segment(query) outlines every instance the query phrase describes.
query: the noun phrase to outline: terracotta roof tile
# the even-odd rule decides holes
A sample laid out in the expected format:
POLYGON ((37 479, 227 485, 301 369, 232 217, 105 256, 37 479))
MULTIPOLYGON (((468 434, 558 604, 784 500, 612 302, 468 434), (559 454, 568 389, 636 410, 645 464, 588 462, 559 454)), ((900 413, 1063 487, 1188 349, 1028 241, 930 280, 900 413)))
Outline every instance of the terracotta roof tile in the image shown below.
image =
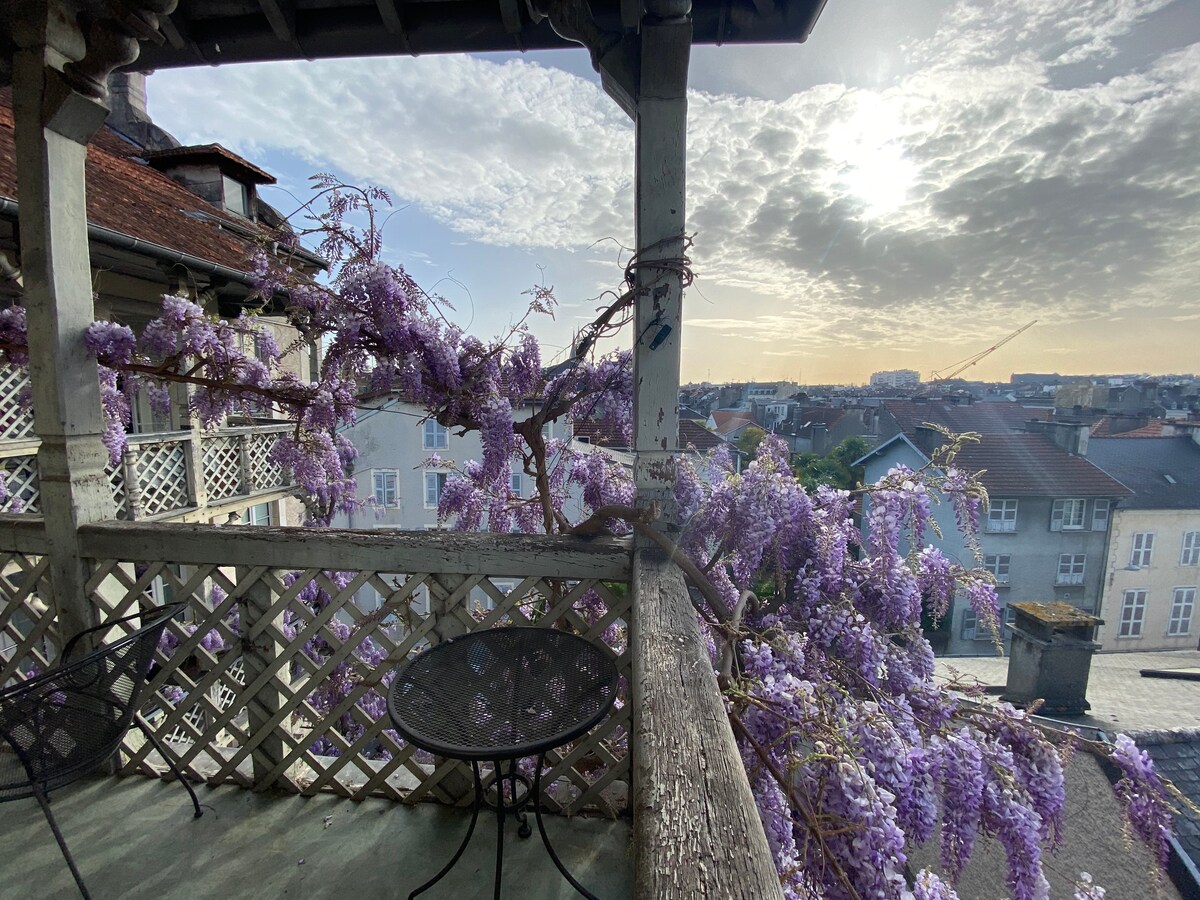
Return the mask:
POLYGON ((1016 434, 985 434, 979 443, 966 445, 956 459, 956 466, 969 471, 985 470, 981 480, 991 496, 1000 497, 1038 496, 1043 497, 1084 497, 1091 496, 1126 497, 1133 494, 1127 487, 1086 459, 1069 453, 1044 435, 1029 433, 1016 434))
POLYGON ((1050 420, 1052 410, 1041 408, 1027 408, 1016 402, 1006 401, 971 403, 950 403, 939 400, 917 401, 887 399, 882 405, 895 419, 900 429, 911 437, 915 437, 918 426, 928 422, 941 425, 956 433, 975 432, 982 434, 1002 434, 1022 431, 1026 422, 1031 419, 1050 420))
MULTIPOLYGON (((248 243, 217 227, 222 220, 242 229, 255 227, 247 220, 236 220, 138 159, 138 149, 102 128, 89 144, 86 165, 88 222, 92 224, 242 271, 247 271, 248 243)), ((0 195, 19 201, 16 176, 11 93, 0 93, 0 195)))
POLYGON ((193 160, 197 161, 211 159, 215 160, 220 167, 238 169, 250 180, 260 184, 276 184, 276 177, 219 144, 183 146, 163 149, 144 154, 146 159, 156 168, 163 163, 178 160, 193 160))

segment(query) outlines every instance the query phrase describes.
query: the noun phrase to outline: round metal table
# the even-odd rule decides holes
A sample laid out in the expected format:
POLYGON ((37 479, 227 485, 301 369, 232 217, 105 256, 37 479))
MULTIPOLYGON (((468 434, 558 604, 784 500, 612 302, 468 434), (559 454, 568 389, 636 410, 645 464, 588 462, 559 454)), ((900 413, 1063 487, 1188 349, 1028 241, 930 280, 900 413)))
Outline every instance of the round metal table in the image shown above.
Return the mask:
POLYGON ((414 746, 444 757, 471 762, 476 796, 470 826, 456 854, 434 877, 409 894, 410 900, 436 883, 455 865, 472 837, 481 806, 494 790, 498 836, 494 896, 499 900, 502 874, 504 819, 511 812, 521 824, 518 834, 524 838, 532 833, 523 808, 531 801, 543 843, 559 871, 583 896, 596 900, 567 870, 550 844, 543 822, 539 798, 546 753, 585 734, 607 715, 615 701, 618 673, 610 653, 583 638, 549 628, 518 626, 479 631, 440 643, 398 667, 388 693, 388 711, 398 733, 414 746), (516 767, 517 759, 538 757, 533 783, 516 767), (486 786, 481 778, 479 762, 492 761, 493 771, 486 786))

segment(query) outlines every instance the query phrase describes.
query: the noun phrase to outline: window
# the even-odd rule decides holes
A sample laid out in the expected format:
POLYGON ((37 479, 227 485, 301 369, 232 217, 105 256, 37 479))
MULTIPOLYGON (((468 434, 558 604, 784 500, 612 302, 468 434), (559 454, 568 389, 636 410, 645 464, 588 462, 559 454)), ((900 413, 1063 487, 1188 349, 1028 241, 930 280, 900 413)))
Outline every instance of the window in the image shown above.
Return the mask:
POLYGON ((523 474, 520 472, 512 472, 510 478, 510 489, 511 493, 517 496, 522 496, 523 480, 523 474))
POLYGON ((398 505, 398 492, 397 488, 398 476, 397 470, 376 470, 373 474, 373 495, 375 504, 380 507, 394 507, 398 505))
POLYGON ((427 419, 423 424, 423 450, 443 450, 448 448, 448 439, 449 433, 447 428, 441 425, 435 419, 427 419))
POLYGON ((1075 530, 1082 530, 1084 525, 1085 499, 1059 499, 1053 501, 1050 531, 1075 530))
POLYGON ((1121 610, 1118 637, 1140 637, 1142 632, 1147 594, 1146 590, 1126 590, 1124 594, 1121 610))
POLYGON ((246 185, 227 175, 223 175, 224 206, 227 210, 242 216, 249 217, 249 195, 246 185))
POLYGON ((1011 556, 1007 554, 1001 555, 989 555, 985 556, 984 566, 993 576, 998 585, 1008 583, 1010 570, 1011 556))
POLYGON ((1149 532, 1134 533, 1130 565, 1137 567, 1147 567, 1151 563, 1155 533, 1149 532))
POLYGON ((448 477, 448 473, 444 471, 424 471, 425 503, 425 508, 437 508, 448 477))
POLYGON ((976 612, 968 606, 964 611, 961 632, 962 640, 983 641, 991 641, 992 637, 990 630, 979 622, 976 612))
POLYGON ((1182 548, 1180 560, 1180 565, 1187 566, 1193 566, 1200 565, 1200 531, 1192 531, 1184 534, 1182 544, 1182 548))
POLYGON ((262 503, 250 507, 248 511, 248 524, 258 526, 269 526, 273 524, 272 518, 271 505, 268 503, 262 503))
POLYGON ((989 501, 986 530, 990 532, 1014 532, 1016 528, 1016 520, 1018 503, 1017 499, 1002 499, 989 501))
POLYGON ((1109 523, 1111 501, 1107 499, 1098 499, 1094 501, 1091 530, 1096 531, 1106 531, 1109 523))
POLYGON ((1002 621, 1005 628, 1010 627, 1015 624, 1016 618, 1016 609, 1009 605, 1005 605, 1002 610, 1002 621))
POLYGON ((1193 587, 1179 587, 1174 589, 1168 629, 1168 636, 1180 636, 1189 634, 1197 590, 1193 587))
POLYGON ((543 441, 548 441, 552 439, 553 435, 552 422, 547 422, 542 425, 541 430, 543 441))
POLYGON ((1080 585, 1084 583, 1084 577, 1086 554, 1060 554, 1055 584, 1060 585, 1080 585))

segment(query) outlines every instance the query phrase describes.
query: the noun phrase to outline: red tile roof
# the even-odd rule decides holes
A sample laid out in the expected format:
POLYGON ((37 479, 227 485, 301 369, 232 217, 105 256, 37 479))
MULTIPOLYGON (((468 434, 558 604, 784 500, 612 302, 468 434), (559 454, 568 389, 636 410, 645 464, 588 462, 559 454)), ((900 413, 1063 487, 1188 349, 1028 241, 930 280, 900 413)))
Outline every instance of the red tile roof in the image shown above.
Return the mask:
POLYGON ((1112 417, 1106 416, 1100 419, 1090 428, 1091 437, 1114 438, 1157 438, 1163 436, 1165 420, 1159 419, 1151 419, 1140 426, 1119 431, 1114 431, 1114 426, 1119 426, 1121 422, 1114 422, 1112 417))
POLYGON ((1021 434, 985 434, 979 443, 966 445, 956 459, 956 466, 969 471, 985 470, 981 480, 992 497, 1040 496, 1065 498, 1094 496, 1123 497, 1133 494, 1128 488, 1083 457, 1070 454, 1044 435, 1025 433, 1021 434))
POLYGON ((145 158, 156 168, 161 168, 163 164, 178 161, 213 161, 223 169, 231 168, 243 175, 250 181, 261 184, 275 184, 277 180, 274 176, 219 144, 195 145, 168 148, 146 153, 145 158))
MULTIPOLYGON (((138 149, 106 129, 101 129, 89 144, 86 165, 87 189, 87 213, 89 223, 241 271, 247 271, 248 244, 216 226, 223 221, 243 230, 254 225, 244 220, 234 220, 219 208, 203 200, 169 178, 137 159, 138 149), (203 212, 205 219, 189 213, 203 212)), ((0 92, 0 196, 20 201, 18 196, 13 137, 13 116, 10 92, 0 92)))
POLYGON ((714 422, 715 429, 718 434, 726 435, 747 425, 757 425, 750 410, 718 410, 712 411, 711 416, 714 422))
POLYGON ((941 425, 956 433, 975 432, 982 434, 1003 434, 1023 431, 1025 422, 1031 419, 1048 420, 1052 418, 1052 411, 1045 408, 1028 408, 1011 401, 968 403, 952 403, 939 400, 918 401, 887 399, 882 404, 883 408, 894 417, 900 429, 911 437, 915 436, 918 427, 927 422, 941 425))

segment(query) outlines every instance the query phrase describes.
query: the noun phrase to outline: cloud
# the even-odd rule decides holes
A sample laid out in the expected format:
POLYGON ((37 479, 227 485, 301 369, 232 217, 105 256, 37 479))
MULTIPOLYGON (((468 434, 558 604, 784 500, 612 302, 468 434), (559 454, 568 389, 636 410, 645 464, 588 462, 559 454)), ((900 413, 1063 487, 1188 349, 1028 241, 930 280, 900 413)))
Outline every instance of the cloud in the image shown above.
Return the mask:
MULTIPOLYGON (((979 342, 1004 336, 1029 317, 1062 326, 1114 316, 1169 317, 1195 303, 1200 267, 1194 236, 1200 226, 1200 174, 1194 159, 1200 140, 1200 43, 1149 56, 1142 67, 1066 85, 1056 72, 1117 58, 1139 26, 1168 0, 1016 0, 1002 5, 964 1, 944 4, 936 29, 907 41, 902 72, 880 87, 819 84, 780 99, 694 92, 689 100, 689 229, 698 233, 693 258, 701 290, 764 300, 733 317, 695 306, 688 325, 730 334, 764 346, 786 340, 799 349, 893 347, 900 351, 965 328, 979 342)), ((253 156, 267 149, 297 154, 316 168, 335 167, 350 178, 379 183, 470 240, 503 247, 584 250, 603 237, 631 243, 633 131, 629 121, 592 81, 524 59, 498 63, 463 56, 280 64, 159 73, 151 84, 156 116, 183 140, 218 141, 253 156)), ((719 48, 741 66, 756 49, 719 48)), ((580 258, 588 263, 610 251, 603 246, 580 258)))

